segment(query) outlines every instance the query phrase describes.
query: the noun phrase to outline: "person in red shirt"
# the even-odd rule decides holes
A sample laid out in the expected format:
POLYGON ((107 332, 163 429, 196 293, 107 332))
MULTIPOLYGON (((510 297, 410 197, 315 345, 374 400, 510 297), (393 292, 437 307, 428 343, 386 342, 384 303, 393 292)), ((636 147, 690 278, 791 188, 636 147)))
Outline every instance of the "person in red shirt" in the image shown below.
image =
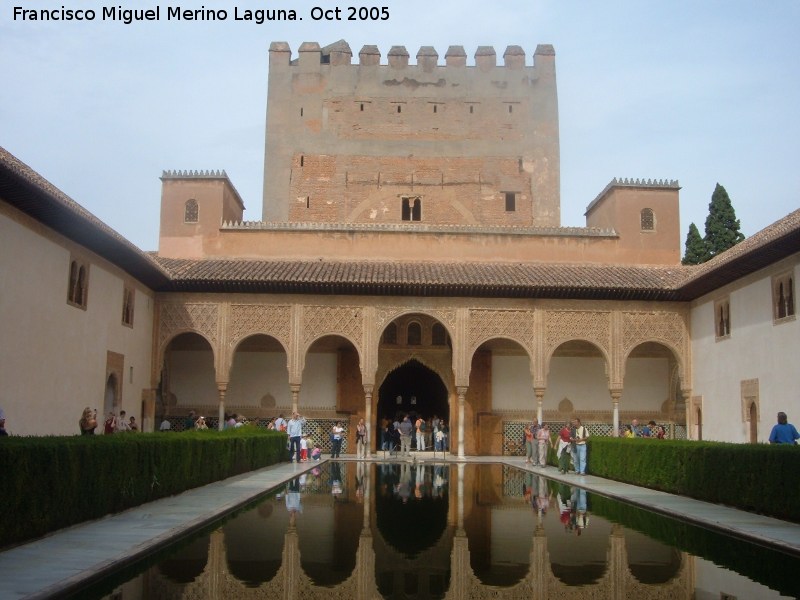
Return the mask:
POLYGON ((568 420, 558 434, 559 435, 554 444, 554 448, 557 453, 559 472, 564 474, 568 472, 569 468, 571 446, 570 442, 571 434, 570 424, 568 420))

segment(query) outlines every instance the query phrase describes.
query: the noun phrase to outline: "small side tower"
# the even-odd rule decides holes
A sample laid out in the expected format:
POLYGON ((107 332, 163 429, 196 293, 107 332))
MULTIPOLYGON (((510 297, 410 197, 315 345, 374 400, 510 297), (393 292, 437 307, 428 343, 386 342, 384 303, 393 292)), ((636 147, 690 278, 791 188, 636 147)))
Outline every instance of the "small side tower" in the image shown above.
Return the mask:
POLYGON ((614 178, 588 206, 585 214, 587 227, 614 230, 619 237, 619 260, 626 263, 647 264, 679 264, 681 247, 679 209, 679 185, 677 180, 618 179, 614 178))
POLYGON ((161 176, 162 186, 161 212, 159 242, 159 255, 165 257, 198 258, 204 257, 206 245, 219 237, 220 227, 223 221, 237 222, 242 220, 245 207, 239 194, 224 171, 164 171, 161 176))

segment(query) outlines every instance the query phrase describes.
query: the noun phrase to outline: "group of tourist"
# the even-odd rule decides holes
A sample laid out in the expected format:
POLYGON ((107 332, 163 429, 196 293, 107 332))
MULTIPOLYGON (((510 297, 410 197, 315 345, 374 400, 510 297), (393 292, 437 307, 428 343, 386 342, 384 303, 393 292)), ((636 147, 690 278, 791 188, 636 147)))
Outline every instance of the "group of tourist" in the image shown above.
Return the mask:
POLYGON ((424 451, 430 447, 435 451, 446 451, 448 447, 449 430, 445 420, 435 415, 429 420, 420 415, 413 415, 398 413, 393 421, 388 418, 383 418, 380 423, 381 431, 381 439, 380 448, 391 453, 398 452, 403 456, 409 456, 412 448, 417 451, 424 451))
POLYGON ((647 438, 665 439, 666 435, 666 431, 664 427, 651 420, 645 425, 639 425, 638 419, 633 419, 630 425, 625 425, 620 433, 621 437, 632 438, 636 437, 647 438))
MULTIPOLYGON (((134 416, 127 417, 126 411, 121 410, 118 417, 114 411, 110 411, 103 425, 103 434, 110 434, 130 432, 135 432, 139 431, 139 427, 134 416)), ((79 423, 79 430, 81 435, 94 435, 98 426, 97 415, 97 409, 93 409, 86 407, 83 411, 79 423)))
POLYGON ((580 418, 574 418, 571 422, 567 421, 559 431, 557 436, 551 442, 551 432, 547 424, 539 424, 538 419, 534 418, 532 422, 524 426, 523 433, 526 463, 538 468, 546 468, 549 448, 555 449, 559 472, 563 474, 569 473, 570 459, 573 463, 575 472, 579 475, 585 475, 587 466, 587 448, 586 443, 589 437, 588 429, 581 422, 580 418))

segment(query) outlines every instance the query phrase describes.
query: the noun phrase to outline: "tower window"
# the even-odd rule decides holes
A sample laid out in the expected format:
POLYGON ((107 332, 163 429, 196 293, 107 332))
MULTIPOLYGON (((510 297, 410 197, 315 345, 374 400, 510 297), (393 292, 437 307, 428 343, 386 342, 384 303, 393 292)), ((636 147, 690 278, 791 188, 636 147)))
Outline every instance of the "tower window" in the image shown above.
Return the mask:
POLYGON ((300 115, 302 118, 304 114, 304 110, 301 106, 300 111, 300 115))
POLYGON ((515 212, 516 208, 516 192, 504 192, 505 202, 505 212, 515 212))
POLYGON ((398 114, 401 113, 401 106, 399 105, 397 105, 396 110, 398 114))
POLYGON ((401 218, 404 221, 421 221, 421 199, 418 197, 402 197, 401 218))
POLYGON ((471 105, 470 104, 469 109, 470 114, 473 114, 474 112, 474 107, 475 106, 471 105))
POLYGON ((655 216, 653 210, 649 208, 644 208, 641 212, 640 218, 641 222, 641 231, 651 231, 655 230, 655 216))
POLYGON ((304 165, 304 155, 301 155, 300 158, 300 167, 303 167, 304 165))
POLYGON ((197 223, 199 215, 199 210, 197 201, 194 199, 190 199, 185 202, 184 219, 184 223, 197 223))

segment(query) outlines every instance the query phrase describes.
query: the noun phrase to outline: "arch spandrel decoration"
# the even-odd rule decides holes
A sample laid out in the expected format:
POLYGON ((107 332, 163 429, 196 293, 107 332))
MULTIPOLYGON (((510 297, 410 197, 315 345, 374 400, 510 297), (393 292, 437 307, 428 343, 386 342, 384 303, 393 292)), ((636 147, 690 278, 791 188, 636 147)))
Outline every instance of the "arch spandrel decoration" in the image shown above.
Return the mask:
POLYGON ((513 310, 470 309, 468 325, 469 356, 473 355, 479 346, 486 341, 493 338, 504 338, 512 340, 520 344, 527 352, 530 358, 534 356, 535 338, 534 311, 513 310))
POLYGON ((679 374, 682 381, 688 381, 686 369, 689 346, 687 329, 684 317, 676 312, 622 312, 622 333, 621 364, 624 372, 624 366, 631 351, 642 343, 651 342, 662 344, 671 350, 678 364, 679 374))
POLYGON ((163 351, 167 342, 180 333, 189 332, 199 333, 209 341, 214 349, 218 343, 218 326, 220 305, 216 303, 161 303, 159 309, 159 348, 163 351))
POLYGON ((291 345, 291 307, 287 305, 265 305, 243 304, 232 304, 230 308, 229 331, 229 342, 232 349, 236 347, 242 340, 254 334, 263 334, 271 336, 279 341, 287 352, 291 345))
POLYGON ((354 344, 361 355, 362 353, 363 319, 363 306, 339 306, 305 305, 303 309, 303 347, 306 351, 313 341, 327 335, 338 335, 346 338, 354 344))
POLYGON ((387 325, 399 317, 410 314, 419 314, 428 316, 437 320, 445 327, 451 340, 456 340, 456 309, 434 310, 405 307, 391 306, 393 307, 384 307, 377 309, 376 314, 375 326, 378 337, 378 339, 387 325))
POLYGON ((606 363, 606 370, 608 374, 612 366, 611 357, 611 331, 612 313, 608 311, 549 310, 545 313, 544 322, 545 349, 544 354, 546 368, 545 373, 549 368, 549 363, 555 350, 564 342, 575 340, 583 340, 595 345, 603 355, 606 363))

